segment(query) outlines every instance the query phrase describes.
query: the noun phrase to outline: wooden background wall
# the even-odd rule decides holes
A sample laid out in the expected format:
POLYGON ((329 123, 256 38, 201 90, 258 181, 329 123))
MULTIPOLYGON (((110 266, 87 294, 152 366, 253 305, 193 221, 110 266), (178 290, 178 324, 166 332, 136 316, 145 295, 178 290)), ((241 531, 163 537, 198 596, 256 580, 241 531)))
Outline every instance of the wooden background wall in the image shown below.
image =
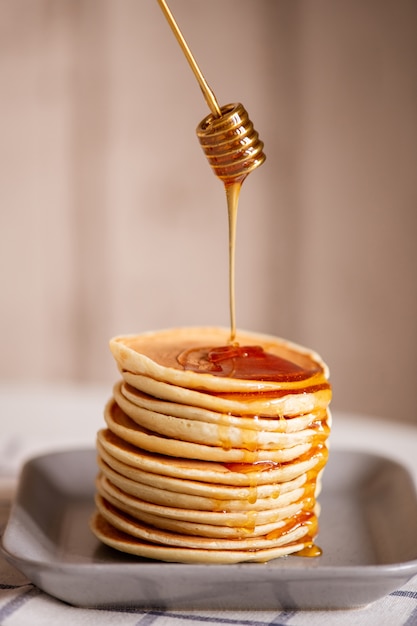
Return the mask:
MULTIPOLYGON (((195 136, 195 127, 209 111, 155 0, 0 0, 0 309, 1 381, 100 382, 111 385, 117 374, 106 344, 112 335, 180 325, 228 324, 227 261, 227 220, 223 188, 210 171, 195 136)), ((220 103, 242 101, 265 143, 267 162, 245 182, 240 205, 237 244, 237 320, 239 327, 281 335, 316 349, 331 365, 335 407, 398 420, 417 420, 417 292, 416 288, 417 184, 417 2, 408 0, 171 0, 170 6, 220 103)))

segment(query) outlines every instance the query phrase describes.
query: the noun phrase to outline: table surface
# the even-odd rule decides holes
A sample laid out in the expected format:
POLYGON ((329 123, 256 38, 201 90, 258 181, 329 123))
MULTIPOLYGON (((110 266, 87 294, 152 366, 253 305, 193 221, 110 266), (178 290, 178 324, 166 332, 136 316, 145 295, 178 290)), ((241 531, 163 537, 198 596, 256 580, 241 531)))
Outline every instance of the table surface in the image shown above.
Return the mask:
MULTIPOLYGON (((348 626, 352 625, 399 626, 417 626, 417 576, 402 588, 364 608, 346 611, 208 611, 104 610, 82 609, 70 606, 44 593, 0 557, 0 626, 40 625, 58 623, 62 626, 71 625, 149 625, 162 626, 171 625, 210 624, 260 626, 268 625, 311 626, 348 626)), ((28 458, 53 451, 89 446, 93 448, 97 430, 103 427, 103 408, 112 391, 107 388, 99 387, 56 385, 52 387, 0 384, 0 397, 2 409, 0 439, 0 535, 5 527, 16 487, 21 466, 28 458)), ((372 417, 337 412, 333 417, 331 447, 378 453, 398 461, 407 467, 417 482, 417 427, 396 421, 389 422, 372 417)))

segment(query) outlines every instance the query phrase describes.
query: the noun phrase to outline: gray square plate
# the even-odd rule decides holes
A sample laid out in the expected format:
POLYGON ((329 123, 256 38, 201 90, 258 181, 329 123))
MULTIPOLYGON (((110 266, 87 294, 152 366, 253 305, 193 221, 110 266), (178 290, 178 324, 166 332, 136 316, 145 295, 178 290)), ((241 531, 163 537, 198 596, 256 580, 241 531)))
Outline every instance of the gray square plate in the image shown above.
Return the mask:
POLYGON ((189 565, 157 562, 125 555, 100 544, 89 529, 88 522, 93 510, 94 479, 97 473, 94 450, 80 450, 50 454, 30 460, 23 468, 16 499, 2 541, 2 549, 7 559, 45 592, 76 606, 101 608, 127 606, 178 609, 311 609, 352 608, 367 604, 400 587, 417 573, 417 501, 415 485, 407 470, 389 459, 367 454, 333 449, 324 474, 319 542, 324 555, 312 559, 294 556, 278 559, 265 564, 211 565, 189 565))

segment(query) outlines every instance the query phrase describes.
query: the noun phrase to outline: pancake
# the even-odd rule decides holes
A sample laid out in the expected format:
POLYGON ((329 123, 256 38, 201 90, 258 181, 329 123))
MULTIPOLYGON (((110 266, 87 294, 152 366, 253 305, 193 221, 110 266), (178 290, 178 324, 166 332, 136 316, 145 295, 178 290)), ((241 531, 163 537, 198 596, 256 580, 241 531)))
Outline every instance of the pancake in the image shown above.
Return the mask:
POLYGON ((105 477, 114 485, 118 487, 126 493, 132 495, 148 502, 173 507, 207 511, 220 511, 227 512, 243 510, 247 510, 249 505, 251 511, 277 509, 301 500, 309 490, 309 486, 299 486, 290 491, 280 492, 277 488, 273 495, 263 498, 254 493, 252 498, 250 492, 246 498, 225 499, 216 497, 218 493, 214 486, 208 495, 201 495, 191 494, 184 491, 181 484, 176 491, 131 479, 116 472, 99 458, 98 462, 99 468, 105 477))
MULTIPOLYGON (((303 508, 298 501, 278 510, 268 509, 261 511, 254 511, 249 507, 244 511, 228 511, 216 510, 210 511, 190 509, 183 509, 179 507, 163 505, 149 502, 127 493, 113 484, 104 475, 99 475, 96 484, 98 493, 110 501, 109 493, 122 511, 125 504, 130 506, 132 511, 143 512, 182 522, 206 523, 215 526, 231 527, 253 531, 258 526, 280 522, 297 515, 303 508)), ((316 510, 316 504, 311 497, 308 502, 304 503, 306 510, 316 510)))
POLYGON ((114 386, 114 394, 121 393, 127 400, 140 407, 162 414, 180 418, 216 424, 221 427, 234 427, 265 432, 294 432, 302 430, 318 419, 322 418, 326 411, 322 409, 295 417, 286 415, 285 419, 280 420, 267 418, 248 416, 241 415, 237 416, 223 412, 218 412, 190 405, 161 400, 142 392, 128 384, 120 381, 114 386))
POLYGON ((261 537, 248 537, 236 539, 231 539, 204 537, 178 533, 174 533, 156 528, 139 521, 126 514, 121 512, 102 497, 97 497, 96 502, 97 508, 102 517, 116 528, 144 541, 155 544, 185 548, 212 550, 225 550, 229 551, 240 550, 246 550, 250 551, 278 547, 282 545, 299 541, 308 534, 310 527, 316 525, 317 521, 313 513, 309 518, 309 524, 299 524, 295 519, 291 524, 286 526, 284 531, 277 535, 273 532, 261 537))
POLYGON ((141 407, 131 402, 122 394, 119 385, 114 388, 114 399, 120 409, 137 424, 164 436, 178 440, 214 446, 218 446, 220 441, 223 448, 244 448, 249 450, 285 448, 290 448, 297 444, 310 443, 314 445, 327 439, 327 434, 323 428, 317 429, 318 421, 314 422, 314 427, 306 428, 300 431, 289 433, 275 432, 250 429, 222 424, 215 424, 199 420, 185 419, 152 411, 141 407))
POLYGON ((283 395, 281 389, 277 394, 265 392, 256 394, 228 394, 219 396, 187 389, 141 375, 124 371, 122 375, 124 380, 129 384, 140 391, 161 399, 176 403, 183 403, 191 406, 238 416, 257 415, 264 417, 290 417, 312 412, 318 409, 326 407, 330 398, 330 390, 326 388, 313 391, 315 386, 298 394, 291 393, 283 395))
POLYGON ((319 502, 322 475, 328 456, 328 439, 331 423, 329 407, 331 395, 327 366, 316 353, 281 339, 266 335, 238 332, 235 344, 228 344, 228 330, 213 328, 188 328, 117 337, 109 343, 121 376, 104 411, 105 427, 97 435, 96 513, 91 522, 91 529, 103 543, 138 556, 160 560, 193 563, 237 563, 247 561, 264 561, 307 550, 309 555, 321 553, 314 545, 318 530, 319 502))
POLYGON ((224 485, 239 486, 248 486, 284 483, 303 475, 317 467, 322 467, 327 459, 327 448, 323 447, 305 455, 303 459, 287 464, 275 464, 269 461, 252 464, 239 463, 226 465, 220 463, 171 457, 152 453, 139 448, 120 438, 108 429, 102 429, 97 436, 97 446, 100 451, 101 447, 114 458, 133 468, 139 468, 159 475, 224 485))
MULTIPOLYGON (((110 342, 111 351, 121 372, 125 371, 143 375, 152 379, 166 382, 173 385, 191 389, 219 392, 255 392, 280 389, 284 386, 280 382, 240 379, 231 377, 221 378, 208 373, 184 370, 178 361, 178 355, 197 348, 211 346, 224 346, 228 344, 231 329, 203 327, 169 329, 137 335, 126 335, 113 338, 110 342)), ((235 341, 241 345, 249 345, 262 346, 266 352, 274 354, 296 364, 315 375, 323 375, 327 381, 328 375, 328 368, 317 353, 283 339, 268 335, 238 330, 235 341)), ((299 383, 291 383, 295 387, 299 387, 299 383)), ((287 382, 284 388, 288 388, 287 382)))
MULTIPOLYGON (((201 521, 177 520, 154 512, 150 513, 140 509, 136 506, 131 506, 127 498, 121 499, 114 496, 111 491, 103 489, 102 492, 104 495, 105 500, 121 511, 126 513, 135 519, 157 528, 198 536, 202 536, 216 538, 236 538, 261 536, 282 529, 286 523, 283 519, 263 524, 253 524, 253 520, 249 520, 250 523, 244 526, 234 526, 216 525, 201 521)), ((98 482, 97 497, 101 492, 100 484, 98 482)))
POLYGON ((255 463, 259 461, 270 461, 280 463, 287 463, 307 453, 311 446, 309 442, 297 444, 287 449, 278 448, 265 450, 250 450, 242 448, 225 448, 172 439, 161 436, 154 432, 145 429, 137 424, 126 415, 112 398, 105 409, 105 420, 109 429, 123 439, 143 449, 165 455, 186 458, 229 463, 255 463))
POLYGON ((247 500, 252 501, 257 498, 277 498, 279 494, 287 493, 304 485, 307 479, 306 473, 292 480, 280 484, 275 481, 270 484, 259 485, 253 486, 257 477, 255 476, 251 486, 243 487, 237 487, 207 482, 201 482, 187 478, 183 479, 169 477, 129 466, 113 457, 97 442, 97 450, 99 454, 98 463, 100 468, 102 462, 119 474, 137 483, 143 484, 177 493, 184 493, 223 500, 239 499, 243 501, 247 500))
POLYGON ((106 521, 98 512, 91 521, 91 528, 95 535, 105 544, 117 550, 149 559, 170 562, 205 564, 229 564, 243 562, 264 562, 302 550, 305 545, 302 541, 289 546, 279 547, 255 551, 228 551, 181 548, 148 543, 118 529, 106 521))

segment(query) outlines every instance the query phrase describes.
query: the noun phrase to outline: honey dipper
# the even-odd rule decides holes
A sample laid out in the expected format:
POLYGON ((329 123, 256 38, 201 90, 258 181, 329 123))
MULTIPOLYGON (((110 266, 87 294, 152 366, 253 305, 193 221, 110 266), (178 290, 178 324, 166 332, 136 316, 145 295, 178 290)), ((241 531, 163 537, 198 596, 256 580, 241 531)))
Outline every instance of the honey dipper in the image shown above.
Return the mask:
POLYGON ((197 128, 197 136, 209 162, 216 176, 226 184, 230 184, 235 182, 242 183, 248 174, 264 162, 263 143, 249 118, 248 114, 242 104, 238 103, 224 105, 220 107, 213 92, 207 83, 190 50, 165 0, 158 0, 160 6, 197 79, 211 113, 201 121, 197 128))
POLYGON ((235 253, 236 226, 238 202, 241 185, 249 173, 263 163, 266 157, 263 151, 263 144, 248 115, 243 105, 239 103, 229 104, 219 107, 213 92, 207 83, 190 50, 165 0, 157 0, 198 81, 211 113, 202 120, 196 130, 198 139, 215 174, 224 183, 227 201, 229 225, 229 292, 230 314, 230 343, 234 344, 236 340, 235 289, 235 253))

